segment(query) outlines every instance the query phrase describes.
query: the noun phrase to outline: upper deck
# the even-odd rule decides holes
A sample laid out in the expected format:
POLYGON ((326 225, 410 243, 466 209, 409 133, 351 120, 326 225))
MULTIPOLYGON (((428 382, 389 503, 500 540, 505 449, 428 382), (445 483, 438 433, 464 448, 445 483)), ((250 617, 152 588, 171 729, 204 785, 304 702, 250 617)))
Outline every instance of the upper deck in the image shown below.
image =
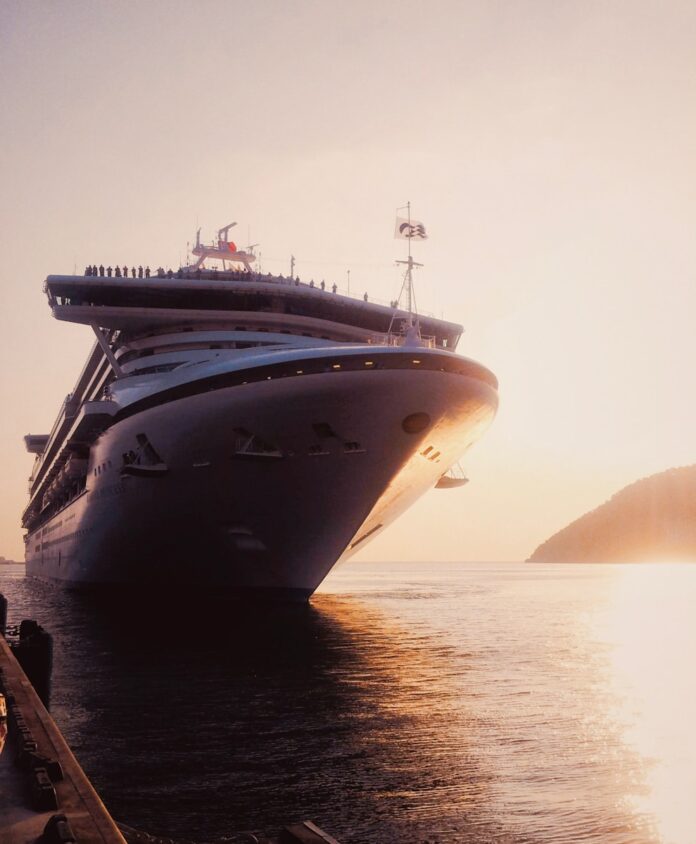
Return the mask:
MULTIPOLYGON (((347 342, 383 342, 386 335, 399 333, 402 324, 411 318, 406 310, 355 298, 288 278, 241 272, 222 272, 214 270, 197 270, 193 272, 180 271, 170 277, 133 278, 96 276, 52 275, 46 279, 46 289, 54 315, 59 319, 137 334, 174 325, 240 324, 276 330, 286 328, 347 342)), ((432 338, 433 346, 454 351, 464 328, 460 325, 431 317, 418 315, 422 336, 432 338)))

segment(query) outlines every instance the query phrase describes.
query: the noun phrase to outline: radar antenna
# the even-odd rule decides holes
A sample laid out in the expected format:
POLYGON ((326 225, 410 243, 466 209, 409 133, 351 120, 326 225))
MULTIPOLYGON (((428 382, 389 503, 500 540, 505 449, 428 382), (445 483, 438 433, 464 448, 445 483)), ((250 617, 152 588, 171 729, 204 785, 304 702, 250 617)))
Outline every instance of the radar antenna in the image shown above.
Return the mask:
POLYGON ((195 271, 202 267, 206 259, 221 260, 223 269, 227 269, 227 262, 242 264, 248 272, 252 272, 251 264, 258 260, 253 252, 239 249, 235 243, 229 239, 229 230, 238 224, 233 222, 217 230, 217 241, 208 245, 201 243, 201 229, 197 229, 195 245, 191 253, 198 259, 195 263, 186 267, 186 271, 195 271))

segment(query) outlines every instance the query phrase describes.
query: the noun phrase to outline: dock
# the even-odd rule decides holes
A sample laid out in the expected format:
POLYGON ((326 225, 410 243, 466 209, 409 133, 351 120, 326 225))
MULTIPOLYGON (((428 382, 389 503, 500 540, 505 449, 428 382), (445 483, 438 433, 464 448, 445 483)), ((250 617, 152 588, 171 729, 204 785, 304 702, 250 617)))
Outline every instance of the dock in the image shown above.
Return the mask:
POLYGON ((0 690, 6 699, 7 713, 5 746, 0 754, 0 839, 7 844, 26 844, 40 840, 48 842, 81 841, 108 844, 127 844, 125 839, 75 758, 58 728, 16 659, 5 637, 0 635, 0 690))
MULTIPOLYGON (((161 839, 116 823, 80 766, 42 700, 49 701, 51 639, 36 622, 25 620, 19 627, 19 640, 11 643, 5 636, 6 602, 0 594, 0 844, 126 844, 170 842, 176 844, 176 839, 161 839)), ((274 838, 245 834, 243 840, 262 844, 339 844, 334 838, 308 820, 285 826, 274 838)))

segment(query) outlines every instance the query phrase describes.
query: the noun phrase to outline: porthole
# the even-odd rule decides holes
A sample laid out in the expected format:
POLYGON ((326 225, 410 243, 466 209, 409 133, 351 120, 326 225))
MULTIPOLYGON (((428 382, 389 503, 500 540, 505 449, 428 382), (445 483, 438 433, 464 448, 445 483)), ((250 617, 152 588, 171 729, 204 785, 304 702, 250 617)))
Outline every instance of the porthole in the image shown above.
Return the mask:
POLYGON ((422 412, 418 412, 409 415, 402 420, 402 428, 406 433, 415 434, 424 431, 430 424, 430 416, 426 413, 422 412))

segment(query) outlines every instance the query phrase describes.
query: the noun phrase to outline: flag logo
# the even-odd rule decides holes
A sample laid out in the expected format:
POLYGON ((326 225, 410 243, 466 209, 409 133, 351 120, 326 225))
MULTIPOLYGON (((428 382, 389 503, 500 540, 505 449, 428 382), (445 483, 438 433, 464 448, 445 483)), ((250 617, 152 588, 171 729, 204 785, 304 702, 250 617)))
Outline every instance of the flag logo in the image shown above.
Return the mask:
POLYGON ((396 221, 395 234, 395 239, 410 239, 423 240, 428 238, 423 222, 413 220, 409 221, 405 219, 397 217, 396 221))

